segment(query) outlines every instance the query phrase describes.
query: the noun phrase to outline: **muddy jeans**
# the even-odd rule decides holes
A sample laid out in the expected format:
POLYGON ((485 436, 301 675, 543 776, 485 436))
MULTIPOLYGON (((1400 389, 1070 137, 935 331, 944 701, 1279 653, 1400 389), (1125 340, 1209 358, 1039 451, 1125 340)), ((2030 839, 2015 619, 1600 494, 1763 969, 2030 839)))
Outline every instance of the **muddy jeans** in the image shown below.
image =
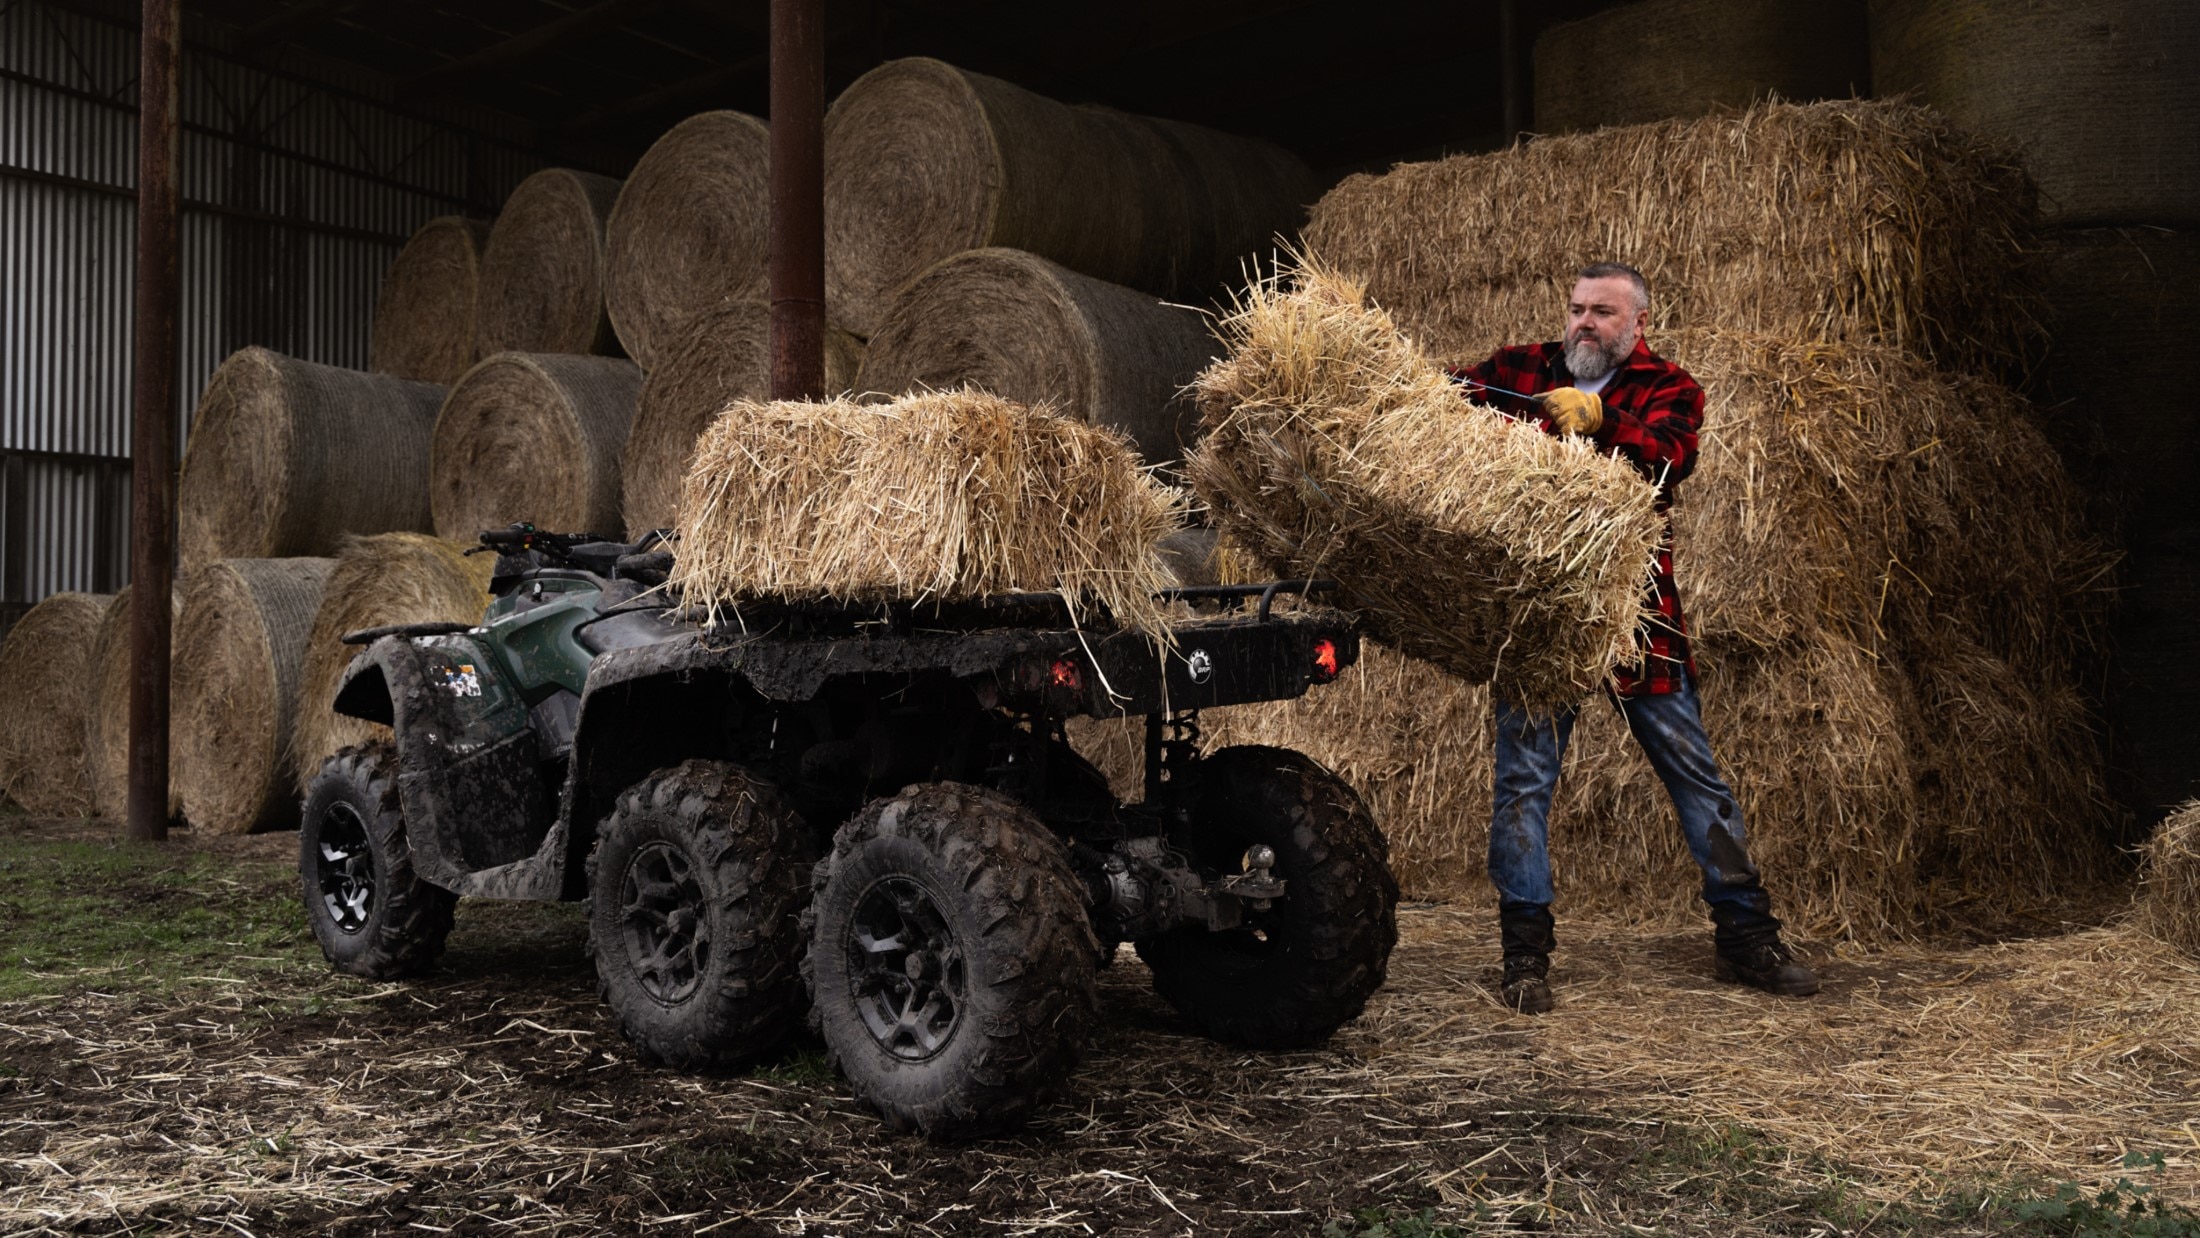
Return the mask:
MULTIPOLYGON (((1723 941, 1779 928, 1757 871, 1746 854, 1744 825, 1734 795, 1720 774, 1703 727, 1694 686, 1690 681, 1675 693, 1614 699, 1674 803, 1688 847, 1705 875, 1701 895, 1711 909, 1723 941)), ((1495 708, 1495 784, 1488 868, 1505 912, 1545 909, 1555 898, 1548 849, 1548 811, 1580 706, 1575 705, 1541 717, 1501 702, 1495 708)))

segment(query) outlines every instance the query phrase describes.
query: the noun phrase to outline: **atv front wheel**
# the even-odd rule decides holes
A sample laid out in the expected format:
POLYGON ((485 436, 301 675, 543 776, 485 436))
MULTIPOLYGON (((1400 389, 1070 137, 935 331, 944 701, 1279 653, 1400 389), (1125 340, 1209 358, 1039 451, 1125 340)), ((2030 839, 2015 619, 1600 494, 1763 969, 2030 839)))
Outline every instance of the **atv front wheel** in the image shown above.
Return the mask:
POLYGON ((980 1137, 1018 1128, 1074 1067, 1095 1016, 1096 941, 1085 910, 1084 890, 1069 866, 1063 846, 1029 810, 1000 793, 960 783, 918 785, 867 806, 838 831, 832 858, 817 871, 805 971, 813 1003, 813 1020, 856 1096, 895 1126, 945 1142, 980 1137))
POLYGON ((452 926, 456 895, 421 880, 413 871, 396 785, 396 759, 392 746, 384 743, 344 749, 326 759, 309 786, 301 824, 300 868, 301 892, 310 928, 329 962, 339 972, 374 979, 395 979, 423 972, 441 954, 452 926))
POLYGON ((652 775, 624 792, 601 832, 590 866, 590 938, 600 991, 624 1033, 645 1061, 685 1071, 728 1068, 770 1052, 799 1022, 802 1011, 800 911, 807 898, 807 870, 815 854, 806 827, 776 787, 725 761, 692 760, 652 775))
POLYGON ((1286 893, 1266 911, 1248 910, 1244 928, 1217 932, 1188 928, 1136 943, 1153 974, 1155 989, 1201 1034, 1270 1050, 1317 1045, 1361 1012, 1368 997, 1382 985, 1396 936, 1397 885, 1387 865, 1387 845, 1366 807, 1350 786, 1301 753, 1260 745, 1224 748, 1193 767, 1193 825, 1176 836, 1207 878, 1244 871, 1244 856, 1257 844, 1274 850, 1274 873, 1286 881, 1286 893))

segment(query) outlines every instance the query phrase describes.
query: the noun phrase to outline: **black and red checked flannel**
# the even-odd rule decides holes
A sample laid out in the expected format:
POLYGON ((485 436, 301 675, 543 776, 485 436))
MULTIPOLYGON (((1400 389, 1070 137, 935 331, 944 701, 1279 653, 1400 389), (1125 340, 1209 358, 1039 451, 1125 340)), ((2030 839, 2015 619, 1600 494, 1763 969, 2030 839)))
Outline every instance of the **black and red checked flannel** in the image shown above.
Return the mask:
MULTIPOLYGON (((1671 506, 1677 486, 1694 470, 1704 406, 1704 391, 1685 370, 1651 352, 1646 341, 1641 340, 1601 392, 1604 422, 1592 437, 1599 449, 1628 461, 1659 488, 1655 506, 1666 522, 1646 600, 1653 615, 1637 633, 1642 662, 1615 670, 1615 692, 1626 697, 1677 692, 1695 673, 1687 627, 1673 574, 1671 506)), ((1449 370, 1469 399, 1541 427, 1548 434, 1560 433, 1536 402, 1521 398, 1576 384, 1565 364, 1561 342, 1502 348, 1479 365, 1449 370)))

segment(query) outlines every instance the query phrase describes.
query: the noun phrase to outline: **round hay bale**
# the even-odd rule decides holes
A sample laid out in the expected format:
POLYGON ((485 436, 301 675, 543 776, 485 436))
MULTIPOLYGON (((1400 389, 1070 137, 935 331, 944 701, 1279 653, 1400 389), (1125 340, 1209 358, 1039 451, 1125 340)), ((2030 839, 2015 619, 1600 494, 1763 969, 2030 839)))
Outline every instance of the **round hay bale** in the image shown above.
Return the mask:
POLYGON ((2040 188, 2042 215, 2057 225, 2154 224, 2200 228, 2200 76, 2189 67, 2200 42, 2200 7, 2184 0, 1870 0, 1870 34, 1875 94, 1912 93, 1964 128, 2017 149, 2040 188))
POLYGON ((389 268, 377 298, 368 368, 375 373, 448 385, 475 361, 481 265, 490 227, 486 222, 453 215, 431 219, 413 234, 389 268))
POLYGON ((512 192, 491 231, 481 265, 478 354, 483 356, 506 351, 617 355, 618 342, 605 311, 605 230, 622 182, 609 177, 566 169, 546 169, 527 178, 512 192))
POLYGON ((835 100, 825 119, 827 290, 836 320, 866 338, 879 329, 897 292, 935 263, 963 250, 994 246, 1022 248, 1094 277, 1156 293, 1185 297, 1210 290, 1235 273, 1240 256, 1297 227, 1313 194, 1313 176, 1297 159, 1269 144, 1093 107, 1062 104, 998 80, 922 57, 886 62, 857 80, 835 100))
POLYGON ((496 557, 487 554, 467 555, 465 545, 424 535, 400 533, 350 539, 337 556, 313 619, 299 680, 295 753, 295 784, 301 795, 325 758, 341 748, 390 735, 389 727, 334 713, 332 705, 343 675, 360 648, 343 644, 340 637, 350 631, 401 623, 441 622, 478 623, 491 599, 489 585, 496 557))
POLYGON ((768 246, 769 130, 763 121, 737 111, 709 111, 687 118, 660 137, 640 159, 622 186, 608 223, 604 305, 627 356, 653 372, 681 328, 694 315, 728 301, 764 300, 768 246))
MULTIPOLYGON (((99 817, 120 822, 127 817, 131 675, 130 646, 132 587, 125 587, 107 607, 98 628, 93 657, 92 700, 87 710, 85 740, 92 813, 99 817)), ((181 816, 181 798, 173 775, 174 731, 171 727, 171 770, 168 811, 171 818, 181 816)), ((179 584, 171 594, 171 632, 181 617, 182 590, 179 584)))
POLYGON ((2143 851, 2141 878, 2135 902, 2137 928, 2191 955, 2200 957, 2200 800, 2188 800, 2157 825, 2143 851))
POLYGON ((1703 115, 1724 108, 1739 108, 1774 94, 1794 102, 1868 95, 1871 79, 1864 0, 1798 5, 1789 0, 1645 0, 1552 27, 1537 38, 1534 49, 1534 128, 1543 133, 1556 133, 1703 115))
MULTIPOLYGON (((633 537, 675 524, 679 492, 698 436, 723 409, 736 400, 768 401, 770 387, 769 308, 759 301, 738 301, 715 305, 688 319, 669 339, 656 366, 647 371, 622 457, 623 511, 626 531, 633 537)), ((825 390, 828 395, 848 391, 856 385, 864 345, 846 332, 828 326, 825 342, 825 390)))
POLYGON ((174 647, 173 780, 191 824, 213 833, 239 834, 295 827, 300 801, 296 791, 294 751, 298 690, 309 631, 335 561, 329 558, 225 559, 195 570, 187 587, 174 647))
POLYGON ((427 483, 431 432, 446 391, 444 387, 300 361, 256 346, 232 354, 209 380, 192 423, 178 489, 179 547, 184 567, 234 557, 281 557, 332 553, 344 535, 427 530, 430 519, 427 483))
POLYGON ((1049 404, 1058 412, 1127 434, 1150 464, 1177 460, 1198 433, 1197 409, 1182 389, 1221 351, 1200 314, 1075 272, 1046 259, 1015 249, 991 248, 960 254, 931 268, 906 290, 867 347, 858 388, 891 394, 968 385, 1029 405, 1049 404))
POLYGON ((639 366, 614 358, 504 352, 480 362, 453 386, 435 426, 430 474, 433 527, 439 536, 471 544, 481 531, 527 520, 546 530, 616 534, 620 527, 621 454, 633 418, 642 378, 639 366))
POLYGON ((109 597, 76 592, 51 593, 19 619, 0 645, 0 793, 34 816, 76 816, 89 810, 89 786, 84 746, 86 714, 90 704, 95 640, 109 597))

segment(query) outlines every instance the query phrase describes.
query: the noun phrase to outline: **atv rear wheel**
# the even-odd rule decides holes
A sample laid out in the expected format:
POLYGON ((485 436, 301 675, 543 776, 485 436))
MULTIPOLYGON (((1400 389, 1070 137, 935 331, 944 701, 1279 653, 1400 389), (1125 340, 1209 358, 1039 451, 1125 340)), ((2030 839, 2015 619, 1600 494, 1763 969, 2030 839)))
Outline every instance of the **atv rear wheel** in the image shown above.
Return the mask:
POLYGON ((374 979, 395 979, 424 972, 442 952, 452 926, 456 895, 421 880, 413 871, 396 785, 396 759, 392 746, 385 743, 343 749, 325 760, 309 787, 301 823, 300 852, 301 893, 310 927, 328 961, 339 972, 374 979))
POLYGON ((1396 936, 1397 885, 1387 865, 1387 843, 1352 787, 1304 755, 1276 747, 1242 746, 1221 749, 1193 767, 1193 827, 1177 836, 1205 877, 1241 872, 1248 849, 1263 844, 1275 852, 1274 873, 1286 881, 1286 893, 1266 911, 1248 910, 1245 928, 1216 932, 1188 928, 1136 943, 1152 972, 1155 989, 1202 1035, 1261 1048, 1300 1048, 1318 1044, 1359 1014, 1383 981, 1396 936))
POLYGON ((777 787, 726 761, 691 760, 652 775, 625 791, 603 826, 590 865, 590 941, 601 995, 643 1061, 687 1071, 730 1068, 769 1052, 800 1024, 803 996, 798 970, 802 941, 797 925, 814 851, 806 827, 777 787))
POLYGON ((1014 1130, 1064 1081, 1080 1056, 1096 1011, 1095 968, 1098 949, 1085 909, 1085 895, 1059 840, 1028 809, 998 792, 961 784, 917 785, 868 805, 840 829, 831 858, 817 870, 804 972, 813 1002, 813 1020, 856 1096, 895 1126, 945 1142, 1014 1130))

